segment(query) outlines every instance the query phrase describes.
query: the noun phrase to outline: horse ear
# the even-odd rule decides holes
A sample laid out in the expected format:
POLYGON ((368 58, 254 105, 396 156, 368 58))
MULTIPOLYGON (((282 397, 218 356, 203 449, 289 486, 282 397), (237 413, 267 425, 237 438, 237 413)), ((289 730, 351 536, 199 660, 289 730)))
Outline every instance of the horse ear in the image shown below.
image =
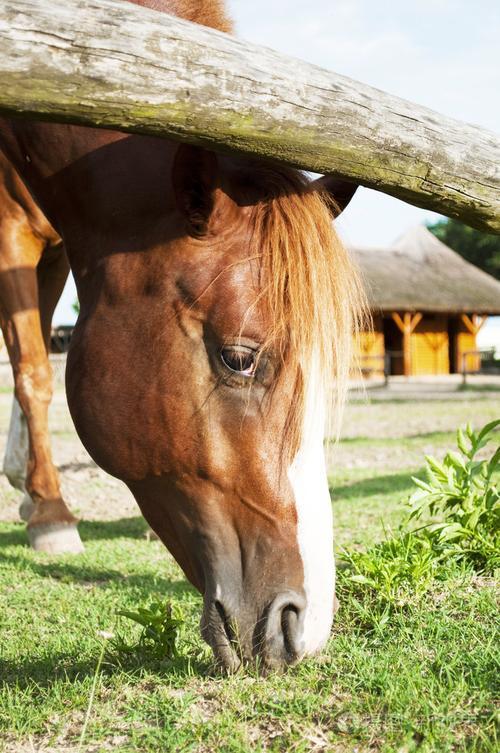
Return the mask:
POLYGON ((174 161, 172 173, 173 188, 177 207, 186 218, 190 234, 194 236, 202 236, 207 232, 210 218, 214 207, 215 199, 215 190, 217 182, 217 158, 214 153, 198 147, 182 144, 178 149, 174 161))
POLYGON ((349 203, 353 197, 358 187, 358 184, 339 179, 331 175, 327 175, 311 182, 310 186, 311 190, 319 190, 327 193, 334 200, 333 209, 334 218, 339 216, 349 203))

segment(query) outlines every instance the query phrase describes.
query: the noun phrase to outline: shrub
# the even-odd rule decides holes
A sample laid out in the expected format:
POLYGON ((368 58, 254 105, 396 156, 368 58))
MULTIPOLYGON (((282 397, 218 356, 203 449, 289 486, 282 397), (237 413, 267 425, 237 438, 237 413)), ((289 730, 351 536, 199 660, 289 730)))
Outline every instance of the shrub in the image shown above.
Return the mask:
POLYGON ((500 492, 493 477, 500 467, 500 445, 489 460, 477 460, 477 453, 495 437, 494 431, 500 424, 500 419, 488 424, 477 433, 468 425, 464 433, 460 428, 457 433, 458 452, 449 451, 441 464, 433 458, 426 455, 428 481, 412 478, 418 488, 409 499, 410 509, 409 521, 430 517, 435 519, 416 531, 416 535, 425 533, 432 546, 434 556, 439 559, 451 557, 469 564, 476 570, 490 572, 500 565, 500 492))

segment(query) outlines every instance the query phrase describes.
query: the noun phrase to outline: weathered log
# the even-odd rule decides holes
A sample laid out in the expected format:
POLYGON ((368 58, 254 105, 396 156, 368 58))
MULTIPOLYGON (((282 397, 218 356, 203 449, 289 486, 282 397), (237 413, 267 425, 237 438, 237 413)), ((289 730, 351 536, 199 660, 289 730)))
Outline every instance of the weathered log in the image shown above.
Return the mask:
POLYGON ((496 135, 474 125, 462 123, 326 70, 182 20, 118 0, 64 0, 64 4, 38 0, 3 0, 0 11, 0 112, 174 138, 214 148, 247 153, 321 173, 334 173, 414 204, 455 217, 482 230, 500 232, 500 142, 496 135))

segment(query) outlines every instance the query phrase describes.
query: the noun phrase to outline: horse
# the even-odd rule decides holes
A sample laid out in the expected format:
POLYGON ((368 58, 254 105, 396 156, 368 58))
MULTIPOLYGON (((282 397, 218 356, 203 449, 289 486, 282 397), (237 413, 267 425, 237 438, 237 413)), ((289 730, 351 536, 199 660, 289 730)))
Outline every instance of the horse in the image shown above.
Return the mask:
MULTIPOLYGON (((32 547, 53 553, 82 551, 77 522, 62 497, 48 437, 47 412, 52 390, 47 348, 52 312, 71 267, 81 307, 67 359, 66 392, 74 426, 94 462, 129 486, 145 518, 203 598, 201 632, 222 668, 232 672, 244 661, 258 660, 265 667, 280 668, 319 651, 330 636, 335 600, 332 518, 323 447, 326 410, 340 414, 349 368, 352 336, 363 307, 363 291, 354 266, 337 235, 332 221, 353 196, 356 186, 328 176, 311 181, 298 170, 168 140, 77 126, 0 118, 0 319, 14 374, 15 396, 5 466, 11 483, 27 490, 22 509, 32 547)), ((227 32, 233 29, 220 0, 141 0, 137 3, 227 32)))

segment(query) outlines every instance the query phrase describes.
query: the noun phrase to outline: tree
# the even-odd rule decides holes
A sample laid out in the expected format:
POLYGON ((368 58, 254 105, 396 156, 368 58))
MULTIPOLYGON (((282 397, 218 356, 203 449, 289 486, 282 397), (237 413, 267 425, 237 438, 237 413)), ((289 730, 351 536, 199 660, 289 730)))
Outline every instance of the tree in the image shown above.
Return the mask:
POLYGON ((454 219, 443 219, 433 224, 429 224, 428 228, 437 238, 455 251, 468 261, 496 278, 500 281, 500 236, 484 233, 474 229, 454 219))

